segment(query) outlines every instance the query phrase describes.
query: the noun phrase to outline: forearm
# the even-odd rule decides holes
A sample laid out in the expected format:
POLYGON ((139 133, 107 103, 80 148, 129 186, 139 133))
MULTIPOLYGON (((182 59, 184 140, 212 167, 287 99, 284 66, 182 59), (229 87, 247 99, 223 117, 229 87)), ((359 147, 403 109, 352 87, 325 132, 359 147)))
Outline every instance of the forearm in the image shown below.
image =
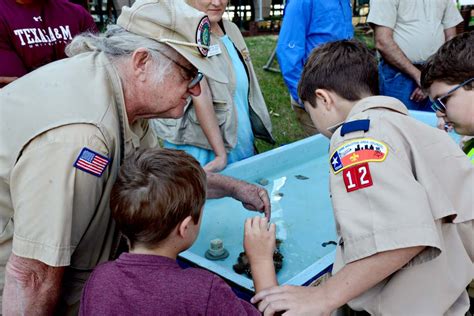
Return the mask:
POLYGON ((269 288, 278 284, 274 267, 272 260, 268 260, 268 261, 256 263, 250 263, 251 267, 252 275, 255 291, 257 293, 264 289, 269 288))
POLYGON ((220 131, 215 112, 213 108, 212 104, 205 104, 194 102, 195 106, 196 115, 202 129, 208 141, 216 156, 226 156, 226 151, 224 145, 223 139, 220 131))
POLYGON ((404 73, 405 73, 415 80, 419 84, 420 77, 421 73, 412 63, 403 52, 398 45, 393 39, 393 31, 389 30, 385 27, 376 27, 376 48, 387 63, 397 68, 404 73))
POLYGON ((201 81, 201 93, 198 97, 193 97, 193 102, 197 118, 206 137, 214 152, 218 156, 225 156, 226 152, 216 116, 213 105, 212 95, 206 78, 201 81))
POLYGON ((242 181, 229 177, 214 173, 207 172, 207 198, 211 199, 225 197, 227 196, 234 197, 234 193, 237 186, 242 181))
POLYGON ((444 30, 445 41, 449 41, 450 40, 456 36, 456 29, 455 27, 451 27, 444 30))
POLYGON ((2 313, 6 315, 53 315, 59 299, 62 278, 64 271, 63 267, 58 268, 49 266, 37 260, 23 258, 12 254, 6 266, 5 285, 3 295, 3 304, 2 313))
POLYGON ((328 310, 332 311, 352 300, 368 290, 401 268, 426 247, 420 246, 394 250, 378 253, 374 255, 348 264, 339 271, 325 283, 315 289, 323 292, 327 299, 324 301, 328 304, 328 310))

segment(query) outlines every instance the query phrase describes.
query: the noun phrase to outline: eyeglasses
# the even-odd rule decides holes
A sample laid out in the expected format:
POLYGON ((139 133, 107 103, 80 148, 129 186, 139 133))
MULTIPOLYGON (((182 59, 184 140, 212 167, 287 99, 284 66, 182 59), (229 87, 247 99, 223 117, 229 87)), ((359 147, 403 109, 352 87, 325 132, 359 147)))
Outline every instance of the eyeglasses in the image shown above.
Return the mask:
POLYGON ((192 78, 188 84, 187 89, 192 89, 197 86, 204 76, 200 71, 196 70, 195 71, 188 68, 184 66, 175 60, 164 53, 158 50, 154 50, 156 51, 160 54, 164 56, 180 67, 180 68, 184 70, 187 75, 188 78, 192 78))
POLYGON ((439 97, 434 100, 430 98, 430 100, 432 103, 431 107, 433 111, 437 112, 438 111, 442 113, 446 112, 446 99, 451 95, 457 90, 462 87, 468 84, 472 81, 474 80, 474 77, 456 86, 445 94, 439 97))

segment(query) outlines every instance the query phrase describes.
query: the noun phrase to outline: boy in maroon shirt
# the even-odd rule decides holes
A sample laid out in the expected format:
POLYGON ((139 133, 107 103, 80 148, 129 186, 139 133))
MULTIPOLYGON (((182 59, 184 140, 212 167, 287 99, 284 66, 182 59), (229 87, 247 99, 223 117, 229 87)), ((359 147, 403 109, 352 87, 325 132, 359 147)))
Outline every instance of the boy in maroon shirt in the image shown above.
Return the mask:
MULTIPOLYGON (((130 247, 130 253, 124 253, 115 261, 102 264, 95 269, 85 286, 81 302, 80 315, 260 315, 257 309, 249 303, 238 298, 227 284, 217 276, 205 270, 193 268, 182 269, 176 261, 177 255, 192 246, 198 235, 202 216, 202 211, 206 196, 206 174, 194 158, 182 151, 165 149, 148 149, 139 151, 127 158, 123 165, 111 195, 111 210, 118 227, 127 239, 130 247)), ((245 225, 244 247, 250 261, 256 292, 277 284, 273 263, 273 254, 275 247, 275 223, 269 226, 266 217, 247 218, 245 225)))
POLYGON ((0 0, 0 87, 37 68, 53 61, 66 57, 64 50, 66 45, 70 42, 75 35, 86 31, 97 32, 97 28, 90 14, 82 7, 65 0, 0 0))

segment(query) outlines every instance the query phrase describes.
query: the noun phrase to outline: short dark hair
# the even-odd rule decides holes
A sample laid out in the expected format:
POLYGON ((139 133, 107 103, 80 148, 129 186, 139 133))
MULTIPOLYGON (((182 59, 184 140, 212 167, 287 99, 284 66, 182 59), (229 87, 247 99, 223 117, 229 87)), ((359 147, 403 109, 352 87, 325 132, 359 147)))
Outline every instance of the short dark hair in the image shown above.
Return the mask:
POLYGON ((432 85, 434 81, 441 81, 452 85, 461 83, 473 77, 474 77, 474 31, 463 33, 446 42, 439 48, 437 52, 428 59, 421 72, 421 85, 424 90, 427 90, 432 85))
POLYGON ((327 43, 314 49, 305 64, 304 69, 298 87, 299 96, 301 100, 309 102, 312 106, 316 106, 314 93, 316 89, 326 89, 334 92, 345 99, 351 101, 356 101, 362 99, 365 94, 375 95, 379 94, 377 62, 373 54, 363 43, 353 40, 343 40, 327 43))
POLYGON ((125 159, 111 193, 110 203, 112 215, 121 231, 127 238, 132 249, 137 243, 149 248, 157 245, 168 236, 175 227, 188 216, 192 216, 194 223, 199 221, 200 214, 206 198, 206 174, 199 164, 194 158, 183 151, 177 150, 155 148, 153 149, 141 149, 132 154, 125 159))

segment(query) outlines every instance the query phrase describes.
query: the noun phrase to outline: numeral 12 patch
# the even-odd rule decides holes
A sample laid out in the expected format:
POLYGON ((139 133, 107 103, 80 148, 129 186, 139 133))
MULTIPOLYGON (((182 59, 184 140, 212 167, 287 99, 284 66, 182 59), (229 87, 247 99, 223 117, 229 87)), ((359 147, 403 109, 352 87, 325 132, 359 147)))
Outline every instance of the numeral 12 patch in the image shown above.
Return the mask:
POLYGON ((372 186, 373 184, 368 163, 363 163, 343 170, 343 178, 344 182, 347 192, 350 192, 364 188, 372 186))

